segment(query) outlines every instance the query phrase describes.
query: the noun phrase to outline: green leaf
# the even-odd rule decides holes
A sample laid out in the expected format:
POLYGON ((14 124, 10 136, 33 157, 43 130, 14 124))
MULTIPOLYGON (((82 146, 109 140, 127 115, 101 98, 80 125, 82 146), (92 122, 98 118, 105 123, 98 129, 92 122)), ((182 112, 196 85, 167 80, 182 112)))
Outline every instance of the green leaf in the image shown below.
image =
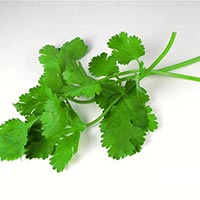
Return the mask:
POLYGON ((87 53, 88 49, 83 40, 79 38, 76 38, 69 42, 67 42, 59 49, 58 49, 51 45, 47 45, 40 50, 41 55, 39 59, 41 64, 43 64, 44 68, 44 73, 40 78, 39 83, 42 85, 49 87, 53 92, 58 93, 59 93, 63 86, 67 85, 63 79, 63 78, 62 74, 65 69, 67 63, 72 60, 78 60, 84 56, 87 53))
POLYGON ((107 44, 108 44, 109 48, 113 49, 112 53, 112 57, 116 60, 121 64, 127 64, 133 60, 137 60, 137 59, 145 54, 145 50, 141 40, 138 37, 134 36, 128 36, 127 33, 123 32, 120 32, 122 33, 116 35, 111 38, 107 44))
POLYGON ((102 89, 101 93, 95 97, 95 100, 97 104, 98 104, 100 108, 105 109, 117 98, 121 95, 124 95, 125 93, 125 88, 116 84, 118 83, 115 81, 109 81, 111 80, 104 82, 100 84, 102 89))
POLYGON ((40 77, 39 82, 42 86, 45 86, 49 88, 55 93, 59 93, 62 88, 65 84, 65 81, 63 80, 62 73, 50 68, 46 69, 44 69, 44 74, 40 77))
POLYGON ((66 59, 58 49, 51 45, 47 45, 43 47, 39 52, 41 54, 39 58, 41 64, 43 64, 44 70, 44 72, 42 76, 40 77, 39 82, 42 85, 49 87, 54 92, 59 92, 62 87, 63 87, 64 83, 62 76, 62 73, 65 67, 65 60, 69 58, 67 56, 66 59))
POLYGON ((67 105, 62 102, 55 96, 50 99, 47 102, 45 106, 45 110, 41 117, 42 127, 43 133, 41 134, 47 138, 57 138, 64 135, 70 134, 71 132, 80 131, 85 129, 85 125, 80 119, 76 113, 67 105))
POLYGON ((66 42, 61 49, 61 52, 62 50, 64 55, 69 57, 71 61, 72 60, 78 60, 82 58, 84 56, 85 56, 88 51, 88 47, 87 46, 81 38, 78 37, 74 39, 69 42, 66 42))
POLYGON ((97 77, 106 76, 119 72, 119 69, 117 65, 116 66, 116 61, 110 56, 108 57, 106 53, 103 53, 99 56, 93 57, 90 63, 89 64, 89 70, 91 74, 97 77))
POLYGON ((60 70, 60 63, 59 58, 58 56, 60 52, 59 51, 55 46, 51 45, 47 45, 45 46, 41 49, 39 51, 40 55, 39 60, 42 65, 43 63, 44 68, 51 69, 55 70, 56 72, 60 72, 61 68, 60 70))
POLYGON ((66 81, 68 85, 63 88, 66 94, 65 95, 73 97, 83 95, 89 98, 93 98, 95 95, 100 93, 101 89, 100 85, 93 79, 87 75, 80 62, 69 62, 64 73, 63 72, 63 76, 66 81))
POLYGON ((51 160, 50 164, 54 167, 53 168, 57 170, 57 172, 63 171, 66 166, 71 159, 73 155, 77 152, 78 148, 79 139, 80 137, 80 133, 78 132, 75 133, 67 137, 66 136, 61 139, 58 143, 57 145, 54 153, 50 160, 51 160))
POLYGON ((60 72, 64 70, 63 67, 65 67, 65 65, 68 59, 73 60, 78 60, 82 58, 88 52, 88 48, 87 46, 81 38, 77 37, 69 42, 67 42, 60 48, 59 49, 52 45, 47 45, 40 49, 39 53, 41 54, 39 58, 40 63, 43 64, 44 68, 52 69, 56 71, 56 72, 60 72))
MULTIPOLYGON (((77 114, 73 111, 71 107, 60 100, 59 100, 57 96, 53 96, 52 98, 47 101, 44 107, 44 111, 40 119, 42 124, 41 128, 36 126, 36 129, 33 129, 33 131, 39 131, 39 135, 41 132, 41 136, 37 141, 37 139, 30 141, 30 143, 27 147, 27 157, 47 158, 49 155, 53 155, 51 161, 52 165, 59 171, 66 165, 71 158, 73 154, 75 148, 71 142, 71 138, 74 134, 78 133, 86 128, 86 126, 80 119, 77 114), (74 147, 72 152, 70 155, 70 148, 74 147), (66 137, 68 139, 62 139, 66 137), (64 153, 64 157, 63 157, 62 153, 64 153), (66 152, 66 147, 68 149, 66 152), (72 145, 72 147, 69 146, 72 145)), ((33 134, 35 133, 30 133, 33 134)))
POLYGON ((20 114, 26 116, 26 117, 32 115, 38 115, 42 114, 44 105, 48 99, 52 97, 52 92, 50 88, 43 86, 36 86, 35 88, 31 88, 29 91, 29 93, 24 94, 19 97, 19 99, 18 103, 15 103, 14 105, 18 112, 20 112, 20 114))
POLYGON ((25 151, 24 147, 27 141, 27 136, 28 126, 20 120, 18 119, 13 119, 6 122, 6 123, 0 126, 0 159, 3 160, 14 160, 21 157, 24 153, 25 151))
POLYGON ((100 127, 102 133, 103 131, 102 140, 102 145, 108 149, 108 155, 116 159, 124 158, 126 156, 131 155, 135 153, 140 151, 143 144, 145 140, 145 137, 148 125, 148 120, 147 111, 145 106, 140 99, 140 95, 137 91, 135 86, 131 91, 120 100, 117 105, 114 106, 101 122, 100 127))
POLYGON ((90 84, 92 85, 82 86, 68 85, 64 87, 63 86, 62 92, 63 92, 65 97, 69 98, 74 97, 78 97, 83 95, 84 96, 90 98, 90 97, 92 98, 96 95, 94 94, 99 94, 99 93, 101 90, 100 86, 98 85, 100 84, 90 84))

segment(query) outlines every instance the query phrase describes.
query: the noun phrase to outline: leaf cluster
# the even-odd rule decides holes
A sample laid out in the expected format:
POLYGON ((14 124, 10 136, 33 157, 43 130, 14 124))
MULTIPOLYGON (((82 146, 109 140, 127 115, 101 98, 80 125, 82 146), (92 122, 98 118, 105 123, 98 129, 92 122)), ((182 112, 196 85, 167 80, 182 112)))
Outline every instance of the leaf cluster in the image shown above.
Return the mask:
MULTIPOLYGON (((146 76, 157 74, 182 78, 177 74, 173 74, 169 71, 177 67, 177 65, 171 66, 159 71, 152 70, 164 56, 165 56, 173 42, 175 35, 172 34, 171 39, 167 47, 153 64, 147 68, 144 67, 144 62, 140 59, 145 53, 145 49, 140 39, 136 36, 129 36, 124 31, 110 38, 107 44, 111 50, 111 54, 104 52, 92 58, 89 64, 88 70, 90 74, 86 72, 80 61, 81 58, 86 55, 88 51, 88 47, 82 39, 78 37, 72 40, 67 42, 62 46, 58 48, 52 45, 46 45, 40 51, 39 61, 43 66, 44 72, 39 79, 37 86, 30 89, 27 93, 20 96, 18 102, 14 104, 15 108, 24 118, 24 120, 16 119, 9 120, 0 126, 0 160, 13 160, 25 156, 30 159, 35 158, 44 159, 49 158, 53 168, 59 172, 64 170, 73 156, 77 153, 81 133, 87 128, 99 122, 100 131, 102 132, 102 146, 106 148, 110 157, 117 159, 132 155, 140 151, 144 143, 146 134, 150 131, 154 131, 158 126, 156 117, 148 103, 150 98, 146 90, 140 86, 140 81, 146 76), (83 104, 88 103, 97 103, 100 109, 102 109, 102 114, 91 122, 83 122, 78 114, 73 109, 71 102, 83 104), (125 72, 124 67, 131 63, 137 64, 137 69, 125 72), (81 100, 80 97, 84 97, 87 100, 81 100)), ((185 75, 184 78, 192 80, 191 77, 185 75)), ((187 64, 186 62, 181 65, 187 64)))

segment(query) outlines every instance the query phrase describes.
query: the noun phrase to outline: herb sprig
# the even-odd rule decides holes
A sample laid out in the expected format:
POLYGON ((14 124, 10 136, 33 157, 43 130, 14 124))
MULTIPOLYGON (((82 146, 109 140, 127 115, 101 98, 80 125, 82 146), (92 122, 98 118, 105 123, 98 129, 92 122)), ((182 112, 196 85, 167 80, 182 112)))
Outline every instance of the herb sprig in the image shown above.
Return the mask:
POLYGON ((66 43, 59 49, 52 45, 46 45, 40 51, 39 61, 43 65, 44 71, 43 75, 39 78, 38 85, 30 89, 27 93, 20 96, 18 102, 14 104, 16 109, 24 118, 24 120, 16 119, 9 120, 0 126, 0 160, 15 160, 25 155, 28 159, 39 158, 43 159, 50 158, 50 163, 58 172, 63 171, 66 166, 77 151, 81 133, 89 127, 99 123, 100 130, 102 133, 102 138, 101 142, 103 147, 107 148, 108 154, 111 158, 119 159, 132 155, 140 151, 144 143, 146 134, 150 131, 153 132, 158 126, 157 118, 148 104, 149 96, 146 90, 140 86, 141 80, 148 76, 157 75, 166 76, 200 82, 200 78, 183 74, 173 73, 174 70, 200 61, 200 56, 169 66, 159 69, 155 69, 172 47, 176 36, 174 31, 166 47, 150 66, 146 66, 140 58, 145 55, 145 49, 140 39, 136 36, 129 36, 126 32, 122 32, 110 38, 107 44, 112 51, 110 55, 104 52, 99 55, 92 58, 89 64, 89 68, 90 75, 87 74, 84 68, 79 60, 88 53, 88 48, 84 41, 78 37, 66 43), (71 106, 71 102, 83 104, 97 103, 102 110, 102 114, 90 122, 83 122, 71 106), (132 61, 136 61, 138 67, 126 71, 122 70, 125 66, 129 65, 132 61))

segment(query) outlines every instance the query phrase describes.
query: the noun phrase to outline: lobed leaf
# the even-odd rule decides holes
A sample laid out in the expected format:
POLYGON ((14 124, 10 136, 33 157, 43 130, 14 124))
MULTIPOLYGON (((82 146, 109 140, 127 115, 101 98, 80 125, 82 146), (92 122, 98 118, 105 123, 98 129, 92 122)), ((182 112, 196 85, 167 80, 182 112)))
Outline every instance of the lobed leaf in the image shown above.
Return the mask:
POLYGON ((0 159, 3 160, 14 160, 24 155, 25 149, 24 147, 27 141, 27 136, 28 126, 20 120, 18 119, 13 119, 6 122, 2 125, 0 127, 0 159))
POLYGON ((117 65, 116 64, 116 60, 112 58, 114 57, 109 56, 105 53, 103 53, 100 55, 92 58, 91 62, 89 64, 89 70, 91 74, 97 77, 113 75, 112 74, 119 72, 119 69, 117 65))
POLYGON ((74 154, 78 151, 78 146, 80 135, 80 133, 78 132, 76 132, 71 135, 70 136, 61 138, 61 140, 59 140, 54 153, 50 160, 50 164, 54 167, 53 168, 57 170, 57 172, 63 171, 66 166, 69 162, 74 154))
POLYGON ((128 34, 124 32, 119 33, 121 34, 117 34, 110 39, 107 43, 109 48, 113 49, 112 53, 112 57, 116 60, 121 64, 127 64, 131 62, 132 60, 136 60, 138 59, 145 54, 145 50, 141 40, 138 37, 134 36, 128 36, 128 34))
POLYGON ((52 97, 52 93, 51 89, 45 86, 37 86, 35 87, 30 89, 28 93, 21 95, 18 102, 14 104, 15 107, 20 114, 25 116, 27 117, 31 115, 41 115, 44 110, 44 105, 47 101, 48 99, 52 97))
POLYGON ((63 54, 64 55, 68 57, 69 57, 70 60, 79 60, 84 56, 85 56, 88 51, 88 47, 81 38, 77 37, 76 38, 70 41, 71 42, 67 42, 62 46, 61 50, 63 54))
POLYGON ((63 76, 66 81, 68 85, 63 88, 66 96, 70 96, 72 97, 79 96, 83 95, 89 98, 89 97, 93 98, 95 95, 100 93, 101 89, 100 85, 93 79, 87 75, 80 62, 69 62, 64 73, 63 72, 63 76))
POLYGON ((54 137, 58 138, 64 135, 66 135, 72 132, 83 130, 85 129, 85 125, 80 119, 76 113, 72 110, 72 108, 62 102, 55 96, 54 97, 48 100, 45 106, 45 110, 41 117, 42 127, 42 131, 43 129, 42 135, 46 137, 46 138, 50 138, 54 137))
POLYGON ((145 140, 145 136, 148 130, 152 130, 152 128, 156 128, 154 123, 152 120, 152 116, 149 112, 149 108, 145 105, 148 100, 148 96, 145 90, 136 91, 135 83, 131 82, 128 82, 125 87, 128 94, 122 96, 120 101, 106 114, 104 118, 101 122, 100 127, 102 133, 102 146, 107 147, 109 156, 118 159, 128 156, 140 151, 143 144, 145 140), (132 88, 130 87, 132 83, 132 88))

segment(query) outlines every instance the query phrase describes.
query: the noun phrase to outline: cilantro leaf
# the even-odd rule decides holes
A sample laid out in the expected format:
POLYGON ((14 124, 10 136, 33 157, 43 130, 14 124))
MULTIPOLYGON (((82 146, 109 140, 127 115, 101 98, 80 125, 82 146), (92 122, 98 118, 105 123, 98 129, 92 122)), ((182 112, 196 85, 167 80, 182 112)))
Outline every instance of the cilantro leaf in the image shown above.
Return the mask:
POLYGON ((39 53, 41 54, 39 58, 40 63, 43 64, 44 70, 44 72, 42 76, 40 77, 39 82, 40 84, 50 88, 54 92, 59 92, 62 87, 63 87, 64 83, 62 76, 62 73, 65 67, 65 59, 67 59, 63 57, 61 53, 58 49, 51 45, 47 45, 40 49, 39 53))
MULTIPOLYGON (((62 102, 55 96, 53 98, 48 100, 45 106, 45 110, 41 117, 42 127, 42 135, 46 138, 35 143, 31 143, 30 148, 38 147, 40 151, 37 155, 42 152, 41 158, 48 155, 52 152, 51 162, 50 162, 57 171, 62 171, 72 157, 76 152, 78 148, 78 143, 80 135, 80 131, 82 131, 87 127, 79 118, 77 114, 73 111, 71 107, 67 105, 62 102), (51 152, 53 147, 55 147, 55 151, 51 152)), ((34 154, 30 155, 34 157, 34 154)))
POLYGON ((40 55, 39 60, 42 65, 43 63, 43 67, 46 68, 53 69, 58 72, 60 71, 60 62, 58 58, 59 53, 60 53, 58 49, 55 46, 51 45, 47 45, 45 46, 41 49, 39 51, 40 55))
POLYGON ((105 109, 118 97, 121 95, 125 94, 125 88, 121 86, 117 85, 117 83, 118 82, 109 80, 109 81, 104 82, 100 84, 102 89, 101 93, 95 97, 95 101, 99 106, 100 108, 105 109))
POLYGON ((21 157, 25 154, 28 159, 34 158, 45 159, 50 157, 50 163, 57 172, 63 171, 73 156, 77 153, 81 132, 100 121, 100 129, 102 133, 102 146, 106 148, 109 156, 118 159, 134 154, 140 151, 144 142, 147 132, 152 131, 158 128, 158 124, 156 116, 148 105, 149 97, 146 90, 140 87, 141 80, 146 77, 154 74, 168 76, 190 80, 200 81, 200 78, 181 74, 173 73, 169 71, 200 61, 199 57, 194 58, 186 61, 157 70, 155 68, 169 51, 175 39, 176 33, 173 33, 166 47, 162 52, 150 66, 144 66, 144 62, 139 59, 145 54, 145 49, 140 39, 136 36, 129 36, 126 32, 122 32, 110 38, 107 44, 111 51, 111 55, 104 52, 97 56, 93 57, 89 64, 88 69, 93 78, 89 76, 79 61, 88 51, 88 47, 82 39, 77 37, 58 48, 52 45, 46 45, 39 51, 40 55, 39 60, 43 67, 44 71, 39 80, 38 85, 19 97, 19 101, 13 105, 19 113, 25 118, 25 123, 19 119, 11 119, 0 126, 0 160, 13 160, 21 157), (80 118, 74 110, 70 103, 71 101, 75 103, 86 104, 96 102, 103 111, 101 115, 86 124, 82 122, 80 118), (138 69, 124 71, 120 71, 119 64, 123 65, 128 64, 134 60, 138 62, 138 69), (80 96, 88 98, 87 100, 76 98, 80 96))
POLYGON ((48 99, 52 97, 52 93, 51 89, 45 86, 36 86, 35 88, 31 88, 29 91, 29 93, 24 94, 19 97, 19 102, 14 104, 15 107, 20 114, 25 116, 27 117, 31 115, 38 115, 42 114, 44 105, 48 99))
POLYGON ((63 51, 63 55, 66 56, 67 56, 71 59, 69 60, 78 60, 82 58, 84 56, 85 56, 88 51, 88 47, 81 38, 77 37, 69 42, 67 42, 62 46, 61 51, 63 51))
POLYGON ((117 65, 116 66, 116 61, 114 60, 112 56, 110 56, 108 57, 106 53, 103 53, 99 56, 93 57, 90 63, 89 64, 89 70, 91 74, 97 77, 106 76, 119 72, 119 69, 117 65))
POLYGON ((112 57, 117 60, 120 64, 127 64, 131 62, 133 60, 137 60, 137 59, 145 54, 145 50, 141 40, 138 37, 134 36, 128 36, 128 34, 124 32, 121 32, 121 33, 114 36, 107 42, 109 48, 113 49, 112 53, 112 57))
POLYGON ((83 130, 85 129, 85 125, 80 119, 76 113, 72 110, 72 108, 62 102, 55 96, 50 99, 49 99, 44 107, 45 109, 41 117, 42 127, 42 131, 43 129, 42 135, 46 137, 46 138, 50 138, 54 137, 58 138, 61 136, 66 135, 72 132, 83 130))
POLYGON ((64 73, 63 74, 64 79, 65 79, 68 85, 63 88, 64 92, 65 90, 65 95, 73 97, 78 96, 84 95, 84 96, 93 98, 95 95, 100 93, 101 89, 100 85, 93 79, 87 75, 80 62, 75 62, 71 61, 73 62, 69 62, 64 73))
POLYGON ((50 160, 51 161, 50 163, 53 167, 53 168, 57 170, 57 172, 63 171, 63 170, 68 163, 71 159, 73 155, 77 152, 78 148, 79 138, 80 138, 80 134, 79 132, 75 132, 75 133, 67 137, 65 136, 59 140, 58 144, 57 145, 54 153, 50 160))
POLYGON ((116 159, 124 158, 126 156, 131 155, 135 153, 140 151, 145 139, 146 132, 148 127, 148 120, 147 111, 145 106, 140 99, 140 95, 137 91, 135 86, 128 94, 124 96, 104 118, 101 122, 100 127, 102 133, 103 131, 102 140, 102 145, 108 149, 109 156, 110 156, 116 159))
POLYGON ((44 73, 40 78, 39 83, 44 86, 48 87, 55 93, 59 93, 62 88, 65 84, 64 80, 63 82, 62 74, 58 73, 56 73, 56 71, 52 69, 46 69, 45 68, 44 73))
POLYGON ((24 147, 27 141, 27 136, 28 126, 20 120, 18 119, 13 119, 6 122, 6 123, 0 126, 0 159, 3 160, 14 160, 22 156, 23 156, 25 149, 24 147))
POLYGON ((69 42, 67 42, 60 48, 59 49, 52 45, 47 45, 40 49, 39 53, 41 54, 39 58, 40 63, 43 64, 44 68, 53 69, 57 72, 59 72, 63 71, 67 60, 69 59, 72 60, 78 60, 82 58, 88 51, 88 47, 87 46, 82 39, 77 37, 69 42))
POLYGON ((58 93, 60 92, 62 88, 65 84, 65 82, 62 75, 63 71, 65 70, 66 64, 69 60, 78 60, 84 56, 87 53, 88 49, 83 40, 78 37, 69 42, 67 42, 59 49, 58 49, 51 45, 47 45, 40 50, 41 55, 39 59, 41 64, 43 64, 44 68, 44 73, 41 77, 39 81, 40 84, 48 87, 52 89, 53 92, 58 93))

